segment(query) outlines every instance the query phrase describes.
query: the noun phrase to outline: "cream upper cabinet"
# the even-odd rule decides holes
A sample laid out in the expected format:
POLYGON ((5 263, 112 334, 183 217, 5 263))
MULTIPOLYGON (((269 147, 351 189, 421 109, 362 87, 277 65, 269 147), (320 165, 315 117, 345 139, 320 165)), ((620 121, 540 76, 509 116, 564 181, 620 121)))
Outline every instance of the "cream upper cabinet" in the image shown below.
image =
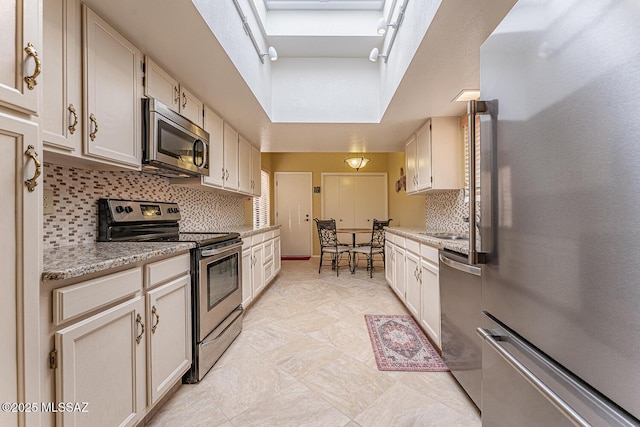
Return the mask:
POLYGON ((238 188, 240 192, 247 194, 251 194, 252 190, 251 173, 251 144, 241 135, 239 135, 238 150, 238 180, 239 184, 238 188))
POLYGON ((417 141, 414 133, 407 141, 405 144, 406 157, 405 155, 406 163, 406 193, 410 194, 416 192, 418 187, 418 183, 417 156, 417 141))
POLYGON ((151 290, 147 293, 147 320, 148 330, 147 335, 149 352, 148 357, 149 363, 148 392, 149 404, 153 405, 177 382, 181 379, 185 371, 189 369, 192 360, 191 349, 191 278, 187 271, 187 274, 155 289, 151 290))
POLYGON ((2 31, 2 37, 0 37, 0 104, 16 110, 31 114, 37 114, 42 76, 46 69, 47 64, 42 59, 43 50, 40 23, 42 0, 3 0, 0 15, 0 27, 2 31))
MULTIPOLYGON (((40 276, 42 269, 42 177, 38 172, 43 173, 40 141, 37 124, 0 113, 0 192, 5 216, 0 223, 0 235, 4 239, 0 251, 0 270, 2 274, 2 296, 0 300, 0 335, 3 341, 0 351, 0 361, 4 374, 0 383, 0 402, 41 402, 39 373, 42 365, 42 353, 39 349, 39 333, 38 316, 40 276), (35 178, 36 185, 30 192, 26 181, 35 178), (36 159, 41 166, 37 170, 36 159), (37 156, 34 161, 31 155, 37 156)), ((40 413, 24 413, 0 412, 0 425, 11 427, 21 425, 40 425, 40 413)))
POLYGON ((79 0, 47 0, 43 2, 44 8, 43 20, 44 44, 44 54, 43 61, 47 63, 46 72, 42 74, 43 106, 41 114, 42 135, 45 147, 49 151, 82 155, 82 121, 83 117, 82 100, 82 70, 81 61, 82 57, 81 38, 81 8, 79 0))
POLYGON ((223 119, 207 106, 204 106, 204 128, 209 134, 209 175, 202 177, 203 184, 216 187, 222 187, 225 172, 224 167, 224 124, 223 119))
POLYGON ((149 57, 145 57, 145 96, 155 98, 199 126, 203 128, 203 104, 189 89, 182 85, 149 57))
POLYGON ((462 146, 459 121, 459 117, 432 117, 406 142, 407 194, 421 193, 432 190, 445 190, 462 188, 464 184, 464 176, 462 146))
POLYGON ((223 129, 224 159, 224 176, 223 187, 232 190, 238 190, 238 141, 239 136, 237 131, 227 123, 225 121, 223 129))
POLYGON ((146 404, 145 394, 146 360, 145 334, 148 334, 149 325, 145 323, 145 310, 143 297, 139 296, 56 332, 55 339, 58 358, 56 373, 56 401, 61 402, 88 402, 87 413, 59 412, 56 425, 66 427, 71 426, 96 425, 127 426, 137 424, 144 412, 146 404))
POLYGON ((83 46, 84 62, 83 72, 84 82, 84 139, 86 155, 133 167, 139 170, 141 159, 141 96, 143 92, 142 81, 142 53, 89 8, 83 5, 83 18, 84 42, 83 46))
POLYGON ((252 189, 251 194, 254 196, 261 196, 261 154, 260 150, 256 147, 252 145, 251 148, 251 165, 252 189))
POLYGON ((419 190, 427 189, 432 187, 433 178, 432 169, 432 150, 431 135, 432 129, 431 120, 428 120, 426 124, 421 127, 416 133, 416 154, 417 188, 419 190))
POLYGON ((239 136, 238 155, 238 165, 239 187, 239 191, 243 193, 255 196, 260 196, 260 176, 261 164, 260 151, 241 135, 239 136))

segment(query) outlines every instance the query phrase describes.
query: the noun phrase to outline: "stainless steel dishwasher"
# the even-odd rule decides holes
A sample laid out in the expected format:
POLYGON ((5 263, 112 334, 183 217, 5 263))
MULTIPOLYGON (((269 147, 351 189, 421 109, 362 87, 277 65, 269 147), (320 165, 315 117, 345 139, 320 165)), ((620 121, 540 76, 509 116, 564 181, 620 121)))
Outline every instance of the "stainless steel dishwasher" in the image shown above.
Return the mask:
POLYGON ((469 265, 467 256, 447 251, 442 249, 439 253, 440 263, 439 267, 441 300, 441 315, 442 357, 456 379, 479 409, 481 404, 481 395, 482 341, 476 331, 481 324, 481 268, 469 265))

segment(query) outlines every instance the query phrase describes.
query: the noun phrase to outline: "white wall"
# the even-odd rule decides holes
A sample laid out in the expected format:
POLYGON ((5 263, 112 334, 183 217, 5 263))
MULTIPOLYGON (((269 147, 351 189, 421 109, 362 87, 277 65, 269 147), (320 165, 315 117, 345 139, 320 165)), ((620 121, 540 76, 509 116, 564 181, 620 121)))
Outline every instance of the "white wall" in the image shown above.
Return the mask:
MULTIPOLYGON (((266 59, 263 65, 260 60, 257 53, 249 37, 243 29, 241 18, 231 0, 220 1, 200 0, 191 0, 207 23, 213 33, 267 114, 271 112, 271 68, 272 62, 266 59)), ((262 52, 267 53, 268 45, 264 39, 258 23, 255 18, 252 8, 248 0, 238 0, 243 12, 246 17, 253 34, 262 52)))
POLYGON ((273 64, 273 93, 271 118, 274 122, 345 123, 355 122, 378 123, 380 117, 378 71, 377 67, 366 59, 328 58, 282 58, 273 64))
MULTIPOLYGON (((378 61, 380 72, 380 89, 382 113, 386 110, 417 50, 424 37, 431 22, 441 4, 441 0, 398 0, 396 9, 388 23, 396 22, 400 6, 408 1, 407 7, 402 24, 399 29, 387 63, 380 59, 378 61)), ((379 52, 386 55, 389 42, 395 29, 389 28, 384 43, 384 48, 379 52)))

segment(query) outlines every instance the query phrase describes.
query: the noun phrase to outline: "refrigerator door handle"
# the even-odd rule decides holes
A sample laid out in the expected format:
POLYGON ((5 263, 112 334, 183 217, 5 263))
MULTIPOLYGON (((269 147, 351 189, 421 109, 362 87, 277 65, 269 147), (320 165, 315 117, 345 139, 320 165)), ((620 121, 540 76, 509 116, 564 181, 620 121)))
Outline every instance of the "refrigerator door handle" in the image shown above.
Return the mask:
POLYGON ((503 347, 499 342, 501 336, 496 337, 492 331, 482 328, 477 328, 477 333, 482 337, 485 342, 489 345, 515 369, 534 387, 541 393, 557 408, 575 424, 574 425, 588 427, 592 425, 582 417, 567 403, 536 376, 530 370, 503 347))
POLYGON ((493 253, 493 244, 497 227, 493 220, 498 217, 493 214, 497 208, 497 199, 492 196, 497 190, 497 178, 496 135, 498 100, 484 101, 471 100, 468 104, 467 111, 468 115, 469 155, 468 159, 469 181, 469 216, 470 220, 469 245, 469 263, 473 265, 488 263, 493 253), (481 169, 482 197, 483 203, 481 208, 482 213, 478 224, 476 211, 477 207, 476 182, 475 178, 477 166, 476 161, 476 118, 479 115, 489 116, 491 129, 484 128, 481 137, 485 142, 481 143, 481 169), (480 226, 481 240, 480 251, 477 250, 476 224, 480 226), (489 138, 482 137, 489 129, 489 138))

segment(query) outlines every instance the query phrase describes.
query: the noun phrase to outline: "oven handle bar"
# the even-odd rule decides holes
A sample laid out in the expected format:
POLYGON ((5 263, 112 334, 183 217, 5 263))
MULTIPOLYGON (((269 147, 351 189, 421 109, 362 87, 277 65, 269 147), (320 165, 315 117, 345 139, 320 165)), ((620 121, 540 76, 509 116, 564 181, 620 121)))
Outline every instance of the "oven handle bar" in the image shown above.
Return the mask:
POLYGON ((221 254, 240 247, 242 246, 242 242, 237 243, 219 248, 210 249, 204 250, 201 251, 201 256, 203 257, 207 257, 216 255, 221 254))
POLYGON ((205 347, 213 343, 229 329, 233 324, 237 318, 243 314, 244 310, 241 304, 231 313, 227 317, 224 322, 215 329, 219 329, 223 326, 222 331, 214 337, 207 341, 203 341, 200 345, 201 347, 205 347), (235 316, 233 314, 239 312, 235 316))

